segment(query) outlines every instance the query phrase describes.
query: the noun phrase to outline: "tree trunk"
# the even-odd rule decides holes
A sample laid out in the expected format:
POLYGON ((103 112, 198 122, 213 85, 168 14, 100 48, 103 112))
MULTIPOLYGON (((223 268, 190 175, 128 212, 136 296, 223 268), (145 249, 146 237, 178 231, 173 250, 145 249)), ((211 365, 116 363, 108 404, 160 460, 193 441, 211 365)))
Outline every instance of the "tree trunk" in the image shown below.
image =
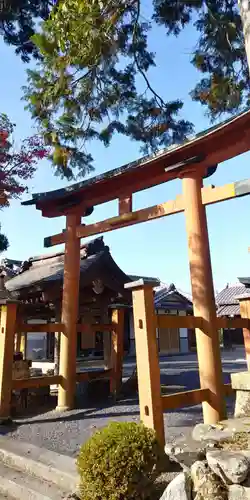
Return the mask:
POLYGON ((238 3, 242 22, 245 41, 245 49, 247 57, 247 58, 249 70, 250 73, 250 1, 248 0, 238 0, 238 3))

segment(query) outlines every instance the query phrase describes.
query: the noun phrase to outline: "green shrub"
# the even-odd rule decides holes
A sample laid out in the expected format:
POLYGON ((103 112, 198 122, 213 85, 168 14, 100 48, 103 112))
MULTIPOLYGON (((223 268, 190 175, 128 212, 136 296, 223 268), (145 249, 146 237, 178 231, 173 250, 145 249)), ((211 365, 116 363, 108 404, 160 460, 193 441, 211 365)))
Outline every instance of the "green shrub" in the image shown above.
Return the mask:
POLYGON ((125 422, 123 423, 112 423, 105 428, 97 432, 82 447, 77 462, 78 469, 80 476, 80 496, 81 500, 109 500, 146 499, 150 497, 151 489, 153 482, 162 463, 163 453, 161 448, 156 439, 154 431, 147 428, 143 424, 129 423, 125 422))

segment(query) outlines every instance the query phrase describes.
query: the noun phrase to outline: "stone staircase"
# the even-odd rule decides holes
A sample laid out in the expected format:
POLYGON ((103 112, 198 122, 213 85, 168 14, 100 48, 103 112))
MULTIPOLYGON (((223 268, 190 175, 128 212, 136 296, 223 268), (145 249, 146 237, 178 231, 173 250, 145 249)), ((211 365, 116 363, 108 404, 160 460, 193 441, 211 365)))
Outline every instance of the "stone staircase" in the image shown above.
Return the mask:
POLYGON ((7 437, 0 436, 0 500, 6 499, 11 500, 64 500, 70 498, 77 498, 73 496, 77 492, 78 476, 76 470, 75 460, 73 458, 40 448, 30 444, 13 440, 7 437))

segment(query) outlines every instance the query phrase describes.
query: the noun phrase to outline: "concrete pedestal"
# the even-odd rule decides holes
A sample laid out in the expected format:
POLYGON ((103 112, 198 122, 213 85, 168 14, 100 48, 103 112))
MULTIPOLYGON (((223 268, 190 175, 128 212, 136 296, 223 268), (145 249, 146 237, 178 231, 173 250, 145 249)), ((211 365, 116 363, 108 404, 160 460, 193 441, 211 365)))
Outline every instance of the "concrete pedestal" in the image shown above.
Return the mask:
POLYGON ((250 372, 243 372, 231 374, 231 378, 232 388, 236 390, 235 417, 250 417, 250 372))

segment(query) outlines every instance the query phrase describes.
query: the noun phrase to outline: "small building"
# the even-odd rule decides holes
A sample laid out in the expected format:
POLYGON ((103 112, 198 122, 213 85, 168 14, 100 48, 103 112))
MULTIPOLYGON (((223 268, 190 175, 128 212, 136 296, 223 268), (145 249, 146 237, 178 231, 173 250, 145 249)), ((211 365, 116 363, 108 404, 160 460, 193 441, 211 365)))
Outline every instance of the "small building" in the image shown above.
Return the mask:
MULTIPOLYGON (((193 314, 193 305, 191 300, 179 290, 175 287, 174 283, 169 286, 163 286, 156 289, 155 302, 156 313, 162 315, 166 314, 184 316, 193 314)), ((161 354, 180 353, 188 352, 190 347, 189 342, 190 333, 187 328, 165 328, 163 329, 158 329, 158 339, 159 351, 161 354)))
MULTIPOLYGON (((78 322, 88 324, 100 324, 109 322, 111 313, 110 306, 115 303, 119 303, 129 307, 131 303, 131 292, 125 290, 124 285, 129 281, 129 277, 121 270, 112 257, 109 248, 100 236, 86 244, 81 246, 80 277, 79 312, 78 322)), ((20 301, 22 306, 22 320, 31 323, 44 323, 56 321, 60 323, 63 285, 64 259, 64 251, 43 255, 29 259, 22 264, 19 274, 8 280, 5 284, 7 291, 20 301)), ((58 353, 56 334, 48 334, 28 334, 26 352, 27 356, 34 361, 43 360, 49 360, 53 362, 58 353)), ((103 355, 105 333, 97 331, 95 335, 91 331, 77 334, 77 358, 85 358, 91 355, 103 355)), ((127 326, 128 321, 124 321, 127 326)))
MULTIPOLYGON (((246 290, 246 288, 250 289, 250 278, 239 278, 239 281, 235 284, 227 284, 225 288, 216 295, 217 317, 240 318, 240 306, 239 302, 236 298, 243 294, 246 290)), ((221 339, 223 344, 225 348, 230 348, 234 345, 244 345, 243 332, 241 328, 231 328, 229 329, 224 329, 221 333, 221 339)))
MULTIPOLYGON (((101 237, 81 246, 79 313, 78 322, 89 324, 110 322, 111 308, 116 302, 125 306, 124 323, 124 351, 131 355, 135 355, 135 343, 131 292, 123 288, 126 282, 138 280, 141 276, 127 275, 117 266, 108 248, 101 237)), ((23 263, 6 259, 2 267, 5 285, 8 292, 22 303, 22 318, 29 323, 44 323, 56 321, 60 321, 63 281, 64 251, 30 258, 23 263)), ((33 333, 26 336, 26 357, 34 362, 43 363, 43 367, 53 368, 52 364, 58 365, 59 348, 57 334, 33 333)), ((155 304, 156 314, 186 315, 192 313, 192 301, 172 284, 158 286, 155 291, 155 304)), ((164 328, 157 331, 159 354, 166 354, 189 352, 190 332, 185 328, 164 328)), ((85 359, 102 358, 104 354, 104 336, 108 334, 98 331, 94 334, 86 332, 77 334, 77 357, 79 361, 85 359)))
MULTIPOLYGON (((155 289, 155 306, 156 314, 160 314, 185 316, 193 313, 192 301, 185 295, 172 284, 170 285, 163 284, 155 289)), ((185 353, 190 351, 190 331, 186 328, 163 328, 157 329, 157 333, 159 354, 163 355, 185 353)), ((130 354, 134 354, 135 352, 133 315, 131 310, 130 323, 130 354)), ((135 279, 135 278, 136 277, 129 277, 135 279)))

